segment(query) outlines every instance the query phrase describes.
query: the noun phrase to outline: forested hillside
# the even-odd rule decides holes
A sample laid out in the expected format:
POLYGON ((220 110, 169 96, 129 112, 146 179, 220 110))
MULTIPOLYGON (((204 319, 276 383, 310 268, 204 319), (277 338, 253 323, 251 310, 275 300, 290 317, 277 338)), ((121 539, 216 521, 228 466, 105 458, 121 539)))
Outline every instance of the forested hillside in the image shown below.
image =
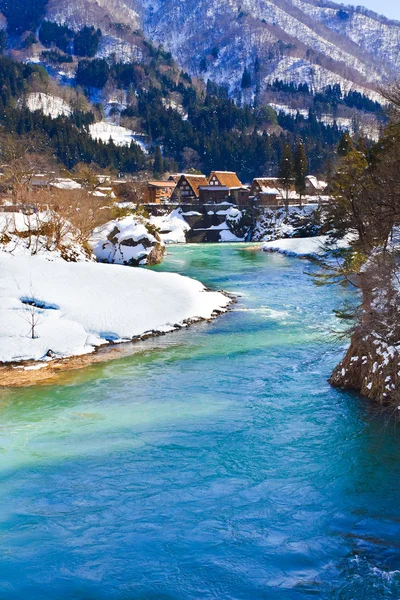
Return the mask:
MULTIPOLYGON (((81 19, 79 23, 68 18, 62 23, 50 19, 58 2, 41 0, 35 2, 0 0, 0 8, 6 17, 8 43, 3 29, 1 49, 12 57, 2 59, 0 67, 3 84, 1 98, 2 123, 6 130, 16 135, 43 132, 57 158, 70 169, 79 162, 94 162, 125 174, 154 169, 154 156, 162 157, 162 165, 158 160, 157 170, 178 171, 191 169, 208 172, 213 169, 237 171, 244 182, 261 175, 277 175, 285 144, 294 150, 300 141, 304 144, 310 171, 323 173, 334 156, 343 131, 350 131, 354 136, 376 138, 384 116, 381 104, 367 93, 341 87, 339 82, 317 90, 307 83, 288 82, 279 78, 263 83, 256 94, 254 72, 262 73, 263 61, 258 58, 252 68, 245 67, 240 82, 240 96, 233 94, 231 86, 192 76, 180 68, 170 52, 149 42, 143 34, 126 23, 113 23, 105 19, 99 6, 96 20, 91 23, 81 19), (43 110, 43 101, 25 99, 32 93, 46 93, 67 107, 60 112, 43 110), (95 134, 90 126, 98 122, 103 135, 95 134), (69 107, 72 90, 81 99, 69 107)), ((218 59, 218 47, 211 52, 218 59)), ((207 70, 200 69, 203 76, 207 70)))

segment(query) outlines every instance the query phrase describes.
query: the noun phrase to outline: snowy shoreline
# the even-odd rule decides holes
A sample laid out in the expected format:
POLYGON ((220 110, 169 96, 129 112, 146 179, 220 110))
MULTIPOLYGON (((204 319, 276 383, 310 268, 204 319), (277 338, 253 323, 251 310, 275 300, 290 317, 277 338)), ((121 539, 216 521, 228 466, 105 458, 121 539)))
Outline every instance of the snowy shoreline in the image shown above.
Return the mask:
POLYGON ((0 365, 6 367, 25 366, 34 371, 32 361, 36 361, 38 369, 54 360, 85 356, 105 347, 138 340, 175 331, 192 323, 213 319, 219 314, 227 311, 232 299, 222 292, 209 291, 198 281, 172 273, 160 273, 144 269, 94 263, 70 263, 60 260, 49 261, 41 257, 16 257, 0 252, 0 365))
POLYGON ((349 239, 345 238, 338 240, 333 245, 328 235, 322 235, 313 237, 299 238, 283 238, 272 241, 262 243, 260 249, 265 252, 278 253, 288 256, 300 258, 309 258, 320 259, 327 255, 332 250, 336 250, 342 248, 347 248, 349 244, 349 239))

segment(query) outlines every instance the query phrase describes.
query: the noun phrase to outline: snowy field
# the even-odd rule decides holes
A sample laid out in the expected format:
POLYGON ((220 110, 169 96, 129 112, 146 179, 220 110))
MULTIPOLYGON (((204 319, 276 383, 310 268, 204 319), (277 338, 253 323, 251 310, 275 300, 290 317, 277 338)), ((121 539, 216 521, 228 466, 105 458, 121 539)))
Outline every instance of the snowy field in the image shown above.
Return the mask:
POLYGON ((169 332, 188 320, 208 319, 217 311, 225 310, 230 300, 220 293, 207 291, 200 282, 175 274, 154 272, 142 269, 95 263, 69 263, 59 260, 50 261, 40 257, 16 257, 0 251, 0 362, 46 359, 48 353, 54 358, 80 355, 92 352, 99 346, 111 342, 128 341, 147 332, 169 332))

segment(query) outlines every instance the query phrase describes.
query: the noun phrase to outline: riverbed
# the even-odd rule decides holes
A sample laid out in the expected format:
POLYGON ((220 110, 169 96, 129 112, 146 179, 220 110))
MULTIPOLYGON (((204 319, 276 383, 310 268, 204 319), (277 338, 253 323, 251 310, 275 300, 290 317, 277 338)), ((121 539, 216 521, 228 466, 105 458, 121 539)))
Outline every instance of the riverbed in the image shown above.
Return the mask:
POLYGON ((307 261, 254 251, 244 244, 175 246, 170 248, 164 263, 155 270, 173 271, 199 279, 213 289, 223 289, 239 296, 234 309, 216 320, 142 343, 130 356, 67 374, 57 385, 0 390, 0 597, 7 600, 72 599, 165 600, 232 599, 259 600, 318 598, 350 600, 400 597, 400 436, 359 397, 330 388, 326 380, 345 349, 332 332, 339 327, 331 311, 340 305, 346 290, 315 287, 305 271, 315 268, 307 261))

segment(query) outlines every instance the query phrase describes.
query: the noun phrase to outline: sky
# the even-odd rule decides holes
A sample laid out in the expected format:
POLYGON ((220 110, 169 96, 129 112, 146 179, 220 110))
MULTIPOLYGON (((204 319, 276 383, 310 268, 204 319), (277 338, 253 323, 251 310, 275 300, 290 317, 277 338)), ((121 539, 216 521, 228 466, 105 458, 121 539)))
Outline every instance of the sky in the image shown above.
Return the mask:
POLYGON ((365 6, 370 9, 373 10, 379 14, 383 14, 389 18, 396 19, 400 21, 400 0, 360 0, 356 1, 354 0, 350 2, 343 2, 346 4, 361 5, 365 6))

